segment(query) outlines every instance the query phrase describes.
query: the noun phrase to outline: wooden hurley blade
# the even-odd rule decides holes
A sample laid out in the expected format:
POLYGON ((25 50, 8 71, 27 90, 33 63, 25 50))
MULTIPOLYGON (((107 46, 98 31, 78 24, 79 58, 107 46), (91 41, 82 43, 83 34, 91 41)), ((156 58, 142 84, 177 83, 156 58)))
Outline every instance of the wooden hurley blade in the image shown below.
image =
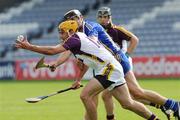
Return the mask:
POLYGON ((49 65, 45 64, 44 61, 45 57, 43 56, 37 63, 35 67, 35 69, 37 69, 45 67, 49 67, 49 65))

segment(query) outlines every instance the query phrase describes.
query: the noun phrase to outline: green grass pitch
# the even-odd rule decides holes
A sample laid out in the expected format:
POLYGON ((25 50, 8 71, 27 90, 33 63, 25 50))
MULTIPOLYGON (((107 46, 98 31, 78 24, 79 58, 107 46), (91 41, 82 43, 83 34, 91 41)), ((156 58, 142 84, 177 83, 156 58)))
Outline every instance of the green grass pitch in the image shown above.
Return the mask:
MULTIPOLYGON (((17 81, 8 81, 6 82, 0 81, 0 120, 83 120, 84 109, 79 97, 80 92, 82 88, 74 91, 70 91, 51 97, 37 103, 32 104, 25 102, 25 98, 34 97, 42 95, 46 95, 61 89, 71 86, 73 81, 17 81)), ((180 100, 180 80, 165 80, 159 79, 161 80, 140 80, 139 82, 143 88, 151 89, 158 92, 166 97, 175 99, 180 100)), ((115 113, 117 120, 143 120, 142 118, 129 111, 122 109, 120 105, 115 101, 115 113)), ((105 120, 105 112, 103 104, 100 98, 98 109, 98 120, 105 120)), ((158 110, 154 108, 148 107, 162 119, 160 120, 166 120, 166 117, 158 110)), ((82 84, 85 85, 88 81, 83 81, 82 84)))

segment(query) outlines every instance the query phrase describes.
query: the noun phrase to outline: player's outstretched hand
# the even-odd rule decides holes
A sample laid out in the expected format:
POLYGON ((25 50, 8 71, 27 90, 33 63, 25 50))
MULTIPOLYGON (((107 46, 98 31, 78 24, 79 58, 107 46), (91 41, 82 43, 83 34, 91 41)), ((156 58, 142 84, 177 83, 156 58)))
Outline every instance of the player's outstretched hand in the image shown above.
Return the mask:
POLYGON ((76 80, 72 85, 72 87, 74 90, 80 88, 81 86, 81 82, 76 80))
POLYGON ((28 49, 29 48, 31 44, 28 42, 27 37, 22 36, 24 35, 19 35, 16 40, 15 47, 23 49, 28 49))

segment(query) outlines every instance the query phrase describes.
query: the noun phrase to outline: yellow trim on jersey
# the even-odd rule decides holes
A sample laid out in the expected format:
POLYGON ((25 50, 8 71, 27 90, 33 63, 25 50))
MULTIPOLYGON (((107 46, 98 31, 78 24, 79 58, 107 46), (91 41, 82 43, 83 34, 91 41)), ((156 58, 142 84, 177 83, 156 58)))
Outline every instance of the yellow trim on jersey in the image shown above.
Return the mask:
POLYGON ((90 55, 89 53, 89 55, 85 54, 82 55, 85 56, 93 60, 102 64, 105 64, 105 61, 101 60, 101 59, 94 55, 90 55))
POLYGON ((125 27, 119 26, 117 26, 113 25, 113 28, 115 28, 121 31, 125 34, 130 37, 132 37, 132 33, 124 28, 125 27))
POLYGON ((107 65, 103 71, 102 75, 105 76, 106 74, 106 72, 108 68, 107 65))
POLYGON ((112 64, 108 64, 103 71, 103 75, 102 73, 103 76, 107 76, 108 81, 109 80, 111 75, 112 75, 113 69, 114 71, 114 66, 112 64))
POLYGON ((102 43, 103 47, 104 46, 114 57, 115 55, 111 49, 102 43))
POLYGON ((112 75, 113 70, 114 72, 114 67, 111 63, 110 68, 111 68, 108 76, 108 80, 109 80, 111 75, 112 75))

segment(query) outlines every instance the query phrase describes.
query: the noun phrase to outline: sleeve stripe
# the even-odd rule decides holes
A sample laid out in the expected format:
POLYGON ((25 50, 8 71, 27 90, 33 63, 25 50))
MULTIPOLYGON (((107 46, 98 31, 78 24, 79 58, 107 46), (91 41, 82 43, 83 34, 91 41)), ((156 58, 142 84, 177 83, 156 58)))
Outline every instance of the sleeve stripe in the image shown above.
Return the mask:
POLYGON ((114 26, 114 28, 115 28, 122 32, 131 38, 132 37, 132 33, 128 31, 124 28, 119 26, 114 26))
POLYGON ((85 27, 86 25, 87 29, 92 30, 92 26, 89 24, 85 22, 85 27))

